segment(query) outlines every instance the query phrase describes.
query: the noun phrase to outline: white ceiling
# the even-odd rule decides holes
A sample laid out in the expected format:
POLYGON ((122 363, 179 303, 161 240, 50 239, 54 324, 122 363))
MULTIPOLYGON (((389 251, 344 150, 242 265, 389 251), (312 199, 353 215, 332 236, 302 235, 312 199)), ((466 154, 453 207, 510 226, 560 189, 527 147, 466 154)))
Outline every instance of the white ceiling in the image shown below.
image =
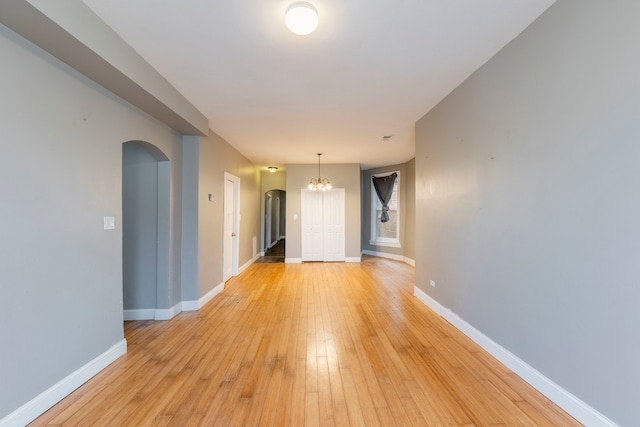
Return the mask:
POLYGON ((207 117, 211 128, 258 166, 317 162, 316 152, 323 152, 322 163, 361 163, 363 169, 405 162, 414 156, 414 123, 546 10, 556 0, 308 0, 320 13, 320 27, 309 36, 297 36, 285 29, 283 19, 285 10, 295 0, 83 0, 93 10, 207 117), (384 135, 394 135, 389 142, 381 141, 384 135))

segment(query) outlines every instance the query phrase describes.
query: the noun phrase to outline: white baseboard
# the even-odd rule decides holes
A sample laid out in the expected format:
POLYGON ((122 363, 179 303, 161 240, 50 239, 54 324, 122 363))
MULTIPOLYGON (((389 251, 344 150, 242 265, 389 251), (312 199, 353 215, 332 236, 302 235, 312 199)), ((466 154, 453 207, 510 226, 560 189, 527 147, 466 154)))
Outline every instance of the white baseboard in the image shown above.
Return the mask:
POLYGON ((200 298, 195 301, 182 301, 182 311, 197 311, 206 304, 217 295, 221 293, 224 289, 224 283, 221 283, 215 287, 200 298))
POLYGON ((128 309, 123 312, 124 321, 145 320, 155 320, 155 309, 128 309))
POLYGON ((182 311, 182 303, 179 303, 168 309, 134 309, 124 310, 123 315, 125 321, 140 320, 168 320, 174 317, 182 311))
MULTIPOLYGON (((150 309, 124 310, 124 321, 137 320, 170 320, 182 311, 197 311, 207 303, 214 297, 223 291, 224 287, 224 283, 221 283, 197 300, 193 301, 183 301, 168 309, 150 309)), ((246 264, 243 269, 251 263, 254 262, 257 257, 255 257, 251 262, 246 264)))
POLYGON ((155 316, 154 320, 169 320, 174 317, 182 311, 182 302, 181 302, 168 309, 155 309, 155 316))
MULTIPOLYGON (((298 264, 303 263, 302 258, 285 258, 285 263, 288 264, 298 264)), ((357 263, 361 262, 361 258, 359 257, 346 257, 344 261, 344 262, 351 263, 357 263)))
POLYGON ((367 250, 363 250, 362 253, 364 254, 395 260, 403 262, 414 267, 415 267, 415 262, 414 260, 401 255, 387 253, 367 250))
POLYGON ((404 257, 401 255, 387 253, 367 250, 363 250, 362 253, 368 255, 385 258, 400 261, 404 261, 404 257))
POLYGON ((83 384, 121 356, 125 354, 127 350, 126 340, 122 339, 121 341, 97 357, 40 394, 30 401, 20 407, 4 418, 0 420, 0 427, 12 427, 25 426, 57 403, 83 384))
POLYGON ((443 306, 419 288, 414 287, 414 296, 484 349, 504 365, 581 423, 587 426, 618 427, 615 423, 563 388, 549 379, 532 367, 476 329, 449 309, 443 306))
POLYGON ((240 268, 238 274, 242 273, 245 270, 259 258, 260 258, 261 255, 258 253, 250 260, 242 266, 240 268))

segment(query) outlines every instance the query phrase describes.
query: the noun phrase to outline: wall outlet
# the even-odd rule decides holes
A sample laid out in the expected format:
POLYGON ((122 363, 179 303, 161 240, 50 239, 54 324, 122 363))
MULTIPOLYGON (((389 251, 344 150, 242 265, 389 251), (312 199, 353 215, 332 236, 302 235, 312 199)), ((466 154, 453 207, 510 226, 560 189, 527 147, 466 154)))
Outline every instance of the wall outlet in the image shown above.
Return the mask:
POLYGON ((430 286, 432 287, 436 287, 436 284, 434 280, 430 280, 430 286))

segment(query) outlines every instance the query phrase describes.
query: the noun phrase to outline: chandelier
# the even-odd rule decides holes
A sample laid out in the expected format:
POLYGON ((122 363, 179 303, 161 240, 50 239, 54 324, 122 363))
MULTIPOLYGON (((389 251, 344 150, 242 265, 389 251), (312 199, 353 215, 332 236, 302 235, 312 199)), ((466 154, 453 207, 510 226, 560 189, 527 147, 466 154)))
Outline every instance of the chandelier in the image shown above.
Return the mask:
POLYGON ((320 169, 320 157, 323 153, 317 153, 318 159, 318 177, 311 179, 308 185, 308 189, 315 191, 326 191, 331 189, 332 187, 331 183, 328 178, 321 178, 320 169))

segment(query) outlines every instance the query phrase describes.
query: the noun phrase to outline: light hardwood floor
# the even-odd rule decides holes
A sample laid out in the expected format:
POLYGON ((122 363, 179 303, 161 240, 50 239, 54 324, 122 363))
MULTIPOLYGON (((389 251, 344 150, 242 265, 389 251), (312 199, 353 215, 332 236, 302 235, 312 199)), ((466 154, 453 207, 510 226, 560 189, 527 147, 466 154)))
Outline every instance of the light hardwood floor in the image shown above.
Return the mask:
POLYGON ((182 313, 170 321, 137 321, 124 324, 129 352, 31 424, 33 425, 92 426, 415 426, 566 426, 581 425, 413 297, 414 269, 401 263, 380 258, 364 257, 362 263, 255 264, 227 283, 224 291, 198 312, 182 313))

